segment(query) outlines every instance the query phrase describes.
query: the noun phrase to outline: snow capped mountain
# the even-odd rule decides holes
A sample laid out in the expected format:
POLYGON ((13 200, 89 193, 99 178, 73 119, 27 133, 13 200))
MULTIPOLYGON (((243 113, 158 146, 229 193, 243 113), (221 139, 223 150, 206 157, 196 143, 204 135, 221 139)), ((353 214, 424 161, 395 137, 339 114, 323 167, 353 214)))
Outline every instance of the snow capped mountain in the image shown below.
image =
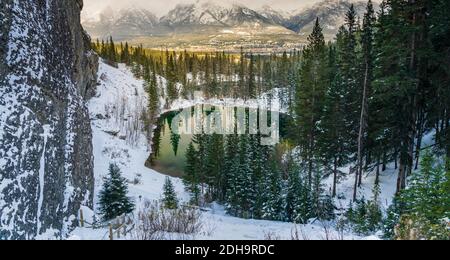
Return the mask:
POLYGON ((276 10, 270 6, 264 6, 259 9, 251 9, 242 4, 234 3, 230 1, 206 0, 199 0, 194 3, 178 5, 161 18, 157 18, 152 12, 145 9, 132 8, 116 11, 108 8, 98 15, 97 19, 87 19, 83 24, 86 30, 95 38, 105 38, 112 36, 117 40, 132 40, 140 37, 184 35, 207 36, 214 37, 228 31, 238 31, 242 35, 253 35, 257 33, 285 35, 292 34, 307 35, 311 32, 315 19, 319 18, 327 38, 332 39, 337 32, 339 27, 344 24, 345 15, 352 3, 361 17, 366 9, 366 2, 357 0, 325 0, 310 7, 292 14, 282 11, 276 10))
POLYGON ((257 12, 244 6, 236 4, 220 4, 213 2, 198 2, 194 4, 181 4, 177 6, 165 16, 161 18, 161 23, 172 26, 183 25, 213 25, 232 26, 236 26, 248 23, 273 24, 270 20, 257 12))
POLYGON ((99 18, 97 20, 91 19, 84 21, 83 25, 86 30, 96 37, 103 38, 107 37, 111 35, 115 38, 128 37, 136 37, 151 34, 153 29, 157 26, 159 22, 157 17, 151 12, 145 9, 133 8, 124 9, 117 12, 113 11, 110 7, 99 14, 99 18))
MULTIPOLYGON (((324 30, 324 34, 334 36, 341 25, 342 26, 345 22, 345 15, 352 4, 353 4, 359 16, 362 17, 366 8, 366 2, 362 1, 338 0, 324 0, 324 1, 316 4, 309 8, 303 10, 294 15, 284 23, 284 26, 289 29, 301 34, 309 34, 312 30, 316 18, 319 18, 321 24, 324 30)), ((375 7, 378 8, 378 4, 374 3, 375 7)))
POLYGON ((279 24, 281 25, 285 23, 286 21, 290 16, 289 14, 281 10, 276 10, 271 7, 267 5, 266 5, 259 9, 258 11, 260 15, 261 15, 270 21, 274 24, 279 24))
POLYGON ((146 9, 142 9, 130 8, 131 9, 121 10, 119 13, 116 20, 115 19, 115 23, 116 27, 118 25, 122 26, 126 25, 137 26, 148 26, 153 27, 157 25, 158 21, 157 17, 152 13, 146 9))

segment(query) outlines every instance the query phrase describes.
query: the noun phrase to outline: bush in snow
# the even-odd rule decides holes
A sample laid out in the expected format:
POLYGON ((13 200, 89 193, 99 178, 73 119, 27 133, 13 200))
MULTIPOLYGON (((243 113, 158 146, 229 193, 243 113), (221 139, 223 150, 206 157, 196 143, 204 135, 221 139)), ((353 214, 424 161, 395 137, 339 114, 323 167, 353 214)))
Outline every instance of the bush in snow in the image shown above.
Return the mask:
POLYGON ((99 196, 100 212, 103 216, 103 220, 106 221, 111 220, 121 215, 131 213, 134 209, 134 205, 130 198, 127 196, 128 192, 128 187, 126 179, 121 176, 121 172, 119 167, 115 164, 110 164, 109 169, 109 174, 104 183, 101 191, 99 196))
POLYGON ((145 201, 143 209, 140 209, 135 220, 135 228, 132 233, 132 238, 136 240, 161 240, 174 238, 177 239, 181 238, 185 235, 193 236, 197 234, 202 230, 201 215, 200 211, 192 207, 183 206, 176 209, 168 209, 156 202, 145 201))

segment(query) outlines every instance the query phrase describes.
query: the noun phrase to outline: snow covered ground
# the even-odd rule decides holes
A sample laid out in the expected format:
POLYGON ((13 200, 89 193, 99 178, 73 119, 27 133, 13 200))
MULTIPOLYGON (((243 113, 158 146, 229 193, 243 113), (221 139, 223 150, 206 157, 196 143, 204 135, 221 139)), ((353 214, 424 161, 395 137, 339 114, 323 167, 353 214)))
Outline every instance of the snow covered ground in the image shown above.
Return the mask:
MULTIPOLYGON (((101 63, 99 74, 99 84, 96 96, 90 100, 89 105, 90 114, 92 121, 94 154, 95 158, 95 202, 97 206, 97 198, 103 182, 103 177, 107 175, 109 163, 117 163, 121 169, 124 177, 130 180, 130 194, 139 206, 143 200, 157 200, 161 198, 162 189, 166 176, 143 166, 150 153, 150 147, 144 132, 136 130, 141 128, 140 116, 147 103, 146 95, 143 86, 143 81, 135 79, 129 69, 122 65, 117 69, 101 63), (133 179, 140 179, 139 184, 133 184, 133 179)), ((307 225, 297 225, 290 223, 254 220, 247 220, 228 216, 221 205, 214 205, 207 211, 202 213, 203 230, 195 237, 182 237, 174 236, 173 238, 212 240, 260 240, 270 237, 274 239, 290 239, 293 232, 297 231, 302 239, 327 239, 326 229, 331 230, 329 234, 331 239, 340 239, 339 233, 324 224, 315 222, 307 225)), ((84 239, 95 240, 108 239, 108 229, 101 229, 77 228, 69 239, 84 239)), ((383 200, 389 201, 395 189, 391 186, 396 175, 392 171, 386 171, 381 177, 383 200)), ((338 192, 344 195, 346 199, 350 199, 353 185, 353 178, 351 176, 340 184, 338 192)), ((182 181, 176 178, 172 178, 180 200, 188 201, 188 195, 184 190, 182 181)), ((370 198, 374 176, 370 175, 364 182, 364 186, 361 192, 365 194, 370 198)), ((85 207, 84 216, 88 223, 92 221, 93 212, 85 207)), ((378 239, 374 237, 363 238, 350 234, 344 234, 344 239, 378 239)), ((172 109, 179 108, 190 105, 187 101, 179 101, 172 109)))

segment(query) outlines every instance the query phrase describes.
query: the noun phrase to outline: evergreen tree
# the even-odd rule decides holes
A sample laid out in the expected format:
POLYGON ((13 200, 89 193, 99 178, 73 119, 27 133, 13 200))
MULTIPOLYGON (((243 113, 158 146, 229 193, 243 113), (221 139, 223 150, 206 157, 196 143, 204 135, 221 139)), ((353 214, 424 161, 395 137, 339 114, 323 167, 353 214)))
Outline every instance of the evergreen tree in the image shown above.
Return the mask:
POLYGON ((125 65, 130 65, 130 51, 129 47, 128 42, 126 42, 122 52, 121 51, 121 56, 120 58, 121 62, 127 64, 125 65))
MULTIPOLYGON (((343 119, 345 106, 344 101, 344 89, 342 85, 342 76, 337 61, 338 58, 335 46, 329 46, 328 62, 329 76, 329 84, 327 92, 325 95, 323 116, 318 127, 322 130, 318 138, 318 149, 321 156, 327 169, 330 168, 333 175, 332 196, 334 198, 337 194, 337 185, 341 173, 338 168, 345 166, 349 161, 349 155, 350 153, 346 136, 346 125, 343 119)), ((341 41, 342 34, 338 34, 337 39, 341 41)))
POLYGON ((147 86, 148 98, 148 102, 150 117, 152 123, 155 119, 159 111, 160 106, 159 101, 158 80, 157 81, 156 67, 154 63, 153 62, 151 75, 149 75, 149 77, 146 81, 147 86))
POLYGON ((178 199, 176 194, 175 189, 171 180, 169 177, 166 177, 166 179, 163 188, 163 195, 162 202, 165 208, 170 209, 177 209, 178 207, 178 199))
POLYGON ((112 62, 114 63, 117 62, 117 58, 116 47, 112 37, 112 35, 109 40, 108 53, 107 59, 112 62))
POLYGON ((448 186, 449 180, 448 178, 450 173, 447 171, 442 163, 437 163, 436 160, 428 150, 421 163, 421 169, 412 175, 409 187, 402 193, 401 197, 402 201, 405 205, 405 213, 421 215, 430 221, 436 223, 441 219, 446 218, 450 218, 450 212, 449 195, 450 191, 446 189, 448 186))
POLYGON ((319 19, 317 19, 312 33, 308 38, 308 43, 303 52, 303 58, 304 58, 300 72, 300 81, 299 88, 296 92, 296 115, 297 125, 300 129, 300 133, 298 139, 302 150, 302 154, 308 169, 308 184, 310 188, 312 187, 314 162, 316 157, 316 151, 317 137, 319 130, 316 126, 322 115, 324 100, 328 77, 327 70, 327 52, 323 33, 319 23, 319 19))
POLYGON ((237 216, 238 212, 240 211, 238 194, 237 191, 239 185, 238 181, 238 177, 240 165, 239 156, 239 138, 237 134, 229 135, 226 140, 225 161, 225 168, 224 173, 226 181, 224 188, 226 197, 227 212, 232 215, 237 216))
POLYGON ((369 0, 367 5, 367 9, 364 17, 361 41, 363 61, 364 63, 364 77, 363 84, 361 112, 360 116, 358 137, 357 172, 355 179, 354 194, 354 200, 356 197, 356 193, 357 187, 360 187, 362 183, 363 167, 363 157, 364 147, 367 142, 366 138, 367 134, 366 133, 368 125, 368 112, 369 106, 368 101, 371 94, 371 87, 373 64, 373 28, 375 21, 374 11, 372 2, 369 0))
POLYGON ((239 156, 240 166, 237 177, 237 188, 236 186, 237 195, 241 209, 240 215, 245 218, 250 218, 252 214, 252 207, 255 201, 255 197, 254 182, 252 182, 253 174, 252 164, 251 160, 252 148, 250 142, 250 137, 247 135, 240 135, 240 147, 239 156))
POLYGON ((280 172, 274 160, 270 161, 272 162, 267 162, 263 174, 263 183, 261 189, 260 196, 263 202, 262 209, 262 219, 282 221, 283 219, 283 206, 283 197, 282 190, 283 184, 280 172))
POLYGON ((248 96, 251 100, 252 99, 256 98, 255 81, 255 77, 254 68, 255 70, 254 58, 253 54, 250 54, 250 60, 248 72, 248 81, 247 98, 248 96))
POLYGON ((103 185, 103 187, 99 195, 99 208, 105 222, 106 221, 111 220, 124 214, 131 213, 134 209, 134 205, 129 197, 127 197, 128 192, 128 188, 126 179, 121 176, 121 172, 119 167, 114 164, 110 164, 109 169, 109 174, 103 185))
POLYGON ((214 134, 209 138, 206 154, 206 166, 205 164, 206 171, 205 180, 208 187, 208 194, 211 200, 223 200, 223 197, 221 196, 223 193, 222 189, 224 181, 224 173, 223 175, 224 167, 223 163, 224 161, 224 148, 223 139, 222 135, 214 134))
POLYGON ((198 175, 198 155, 192 142, 190 144, 186 152, 186 164, 185 171, 183 177, 183 182, 185 186, 187 191, 191 194, 191 203, 195 205, 199 205, 200 201, 201 194, 200 187, 200 179, 198 175))

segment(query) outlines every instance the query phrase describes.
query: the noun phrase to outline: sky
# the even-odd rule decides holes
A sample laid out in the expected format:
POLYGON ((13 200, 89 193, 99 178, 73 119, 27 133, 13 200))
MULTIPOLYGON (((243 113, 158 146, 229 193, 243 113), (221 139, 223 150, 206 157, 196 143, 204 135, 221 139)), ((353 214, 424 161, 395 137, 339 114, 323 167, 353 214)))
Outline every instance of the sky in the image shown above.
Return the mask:
MULTIPOLYGON (((150 10, 155 14, 159 16, 163 15, 180 3, 192 3, 199 0, 129 0, 125 1, 121 0, 84 0, 84 6, 83 15, 87 17, 94 16, 110 5, 113 9, 120 9, 132 6, 135 7, 142 7, 150 10)), ((230 2, 235 2, 246 5, 251 8, 258 8, 267 5, 275 9, 279 9, 285 11, 291 11, 300 9, 311 5, 322 0, 239 0, 241 1, 233 0, 224 0, 230 2)), ((209 0, 200 0, 206 2, 209 0)))

